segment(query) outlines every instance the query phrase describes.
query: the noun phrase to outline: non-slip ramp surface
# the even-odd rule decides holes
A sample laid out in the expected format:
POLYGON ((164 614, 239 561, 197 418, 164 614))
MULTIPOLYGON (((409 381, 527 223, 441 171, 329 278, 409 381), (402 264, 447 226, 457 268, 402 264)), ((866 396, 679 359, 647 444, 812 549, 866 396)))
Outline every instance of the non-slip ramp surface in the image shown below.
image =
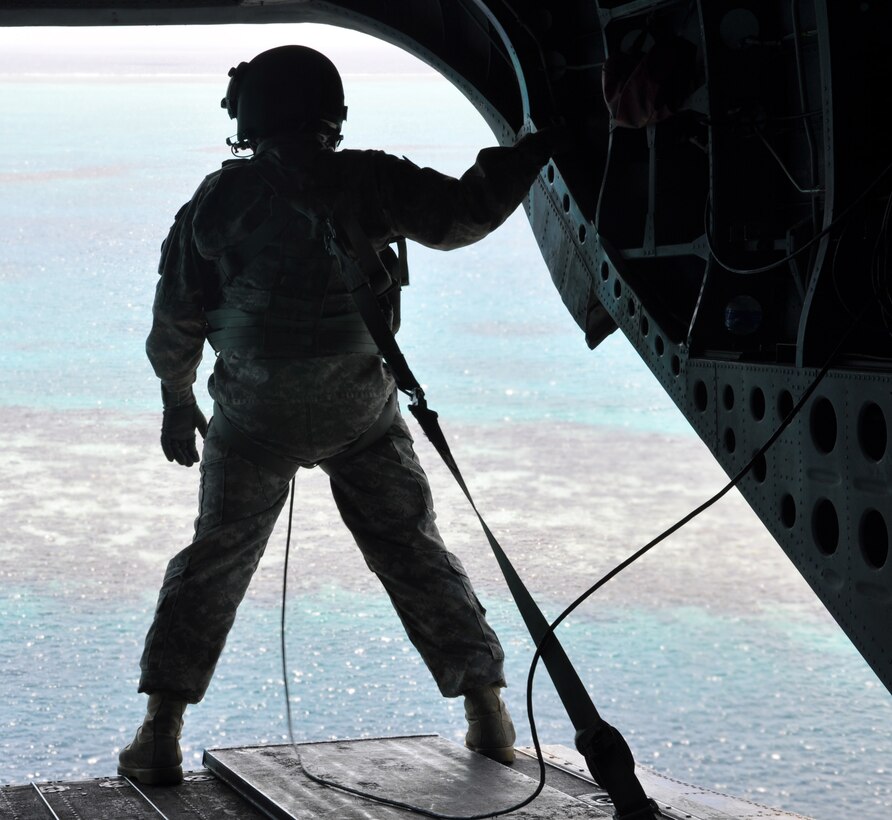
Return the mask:
MULTIPOLYGON (((406 810, 383 806, 311 781, 303 770, 343 785, 444 814, 471 815, 507 808, 533 793, 537 781, 434 735, 398 738, 353 740, 298 745, 300 761, 290 745, 207 750, 204 764, 240 794, 278 820, 386 820, 413 816, 406 810)), ((532 804, 511 815, 522 820, 585 820, 612 817, 611 807, 593 805, 547 786, 532 804)))
MULTIPOLYGON (((806 816, 770 807, 713 790, 692 785, 657 772, 645 766, 636 764, 636 774, 648 796, 657 803, 664 817, 673 820, 811 820, 806 816)), ((576 777, 581 782, 592 784, 591 776, 584 758, 576 751, 560 745, 543 745, 542 749, 545 761, 548 766, 548 782, 561 782, 560 788, 567 793, 576 794, 576 790, 560 778, 560 773, 564 772, 576 777)), ((514 765, 530 772, 534 767, 535 750, 531 747, 518 749, 518 762, 514 765)))
POLYGON ((0 786, 0 820, 123 820, 235 820, 264 820, 267 816, 247 803, 235 792, 208 772, 189 772, 182 785, 174 787, 150 787, 118 777, 79 781, 0 786))

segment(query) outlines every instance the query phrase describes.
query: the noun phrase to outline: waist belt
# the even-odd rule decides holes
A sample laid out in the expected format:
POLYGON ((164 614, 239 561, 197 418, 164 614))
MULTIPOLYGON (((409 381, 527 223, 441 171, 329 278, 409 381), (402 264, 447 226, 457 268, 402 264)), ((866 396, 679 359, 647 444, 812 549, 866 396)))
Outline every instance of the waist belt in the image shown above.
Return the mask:
POLYGON ((291 479, 299 467, 310 468, 317 466, 330 475, 349 459, 373 444, 385 434, 395 419, 398 406, 395 390, 390 396, 384 408, 375 423, 369 428, 344 451, 317 463, 300 462, 285 458, 265 448, 234 426, 224 413, 220 405, 215 402, 212 420, 217 434, 233 451, 247 460, 266 469, 287 480, 291 479))
POLYGON ((378 348, 359 313, 314 319, 289 319, 264 313, 253 313, 236 308, 222 308, 205 313, 210 327, 206 339, 215 351, 253 349, 267 354, 294 357, 304 357, 359 353, 377 355, 378 348))

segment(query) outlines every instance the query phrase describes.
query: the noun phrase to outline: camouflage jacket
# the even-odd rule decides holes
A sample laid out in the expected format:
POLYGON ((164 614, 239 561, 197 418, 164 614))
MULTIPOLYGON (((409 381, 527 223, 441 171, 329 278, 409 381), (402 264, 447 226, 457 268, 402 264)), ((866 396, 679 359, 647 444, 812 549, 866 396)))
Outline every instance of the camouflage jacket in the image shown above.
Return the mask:
MULTIPOLYGON (((458 180, 380 151, 325 150, 312 143, 287 138, 262 142, 252 160, 231 161, 204 179, 191 200, 180 209, 162 249, 151 330, 146 343, 147 355, 166 392, 182 404, 192 400, 192 387, 208 330, 205 312, 228 304, 237 292, 241 307, 255 303, 261 313, 273 282, 301 291, 302 283, 322 282, 326 294, 344 297, 346 292, 320 239, 308 240, 289 252, 273 242, 234 275, 220 260, 271 214, 269 177, 281 179, 284 188, 300 187, 302 202, 318 203, 334 213, 350 211, 379 250, 400 236, 444 251, 471 244, 497 228, 520 203, 549 154, 548 140, 541 134, 522 139, 514 146, 481 150, 474 165, 458 180)), ((379 356, 355 353, 307 358, 289 358, 242 350, 220 352, 208 388, 234 424, 260 443, 298 461, 317 461, 341 450, 375 421, 393 388, 393 380, 379 356)))

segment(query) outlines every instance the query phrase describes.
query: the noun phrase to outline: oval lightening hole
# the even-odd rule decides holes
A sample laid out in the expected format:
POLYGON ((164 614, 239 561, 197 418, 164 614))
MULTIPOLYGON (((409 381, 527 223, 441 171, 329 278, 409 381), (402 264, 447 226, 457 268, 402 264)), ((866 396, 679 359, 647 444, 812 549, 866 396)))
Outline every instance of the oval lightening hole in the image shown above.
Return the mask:
POLYGON ((696 409, 701 412, 705 412, 708 405, 708 391, 704 381, 698 380, 694 386, 693 396, 696 409))
POLYGON ((733 409, 735 402, 735 395, 733 387, 730 385, 725 385, 723 392, 723 402, 725 409, 729 411, 733 409))
POLYGON ((784 527, 791 530, 795 524, 797 515, 795 499, 788 494, 783 496, 781 500, 780 513, 781 521, 784 527))
POLYGON ((777 407, 779 416, 781 420, 785 419, 792 411, 794 404, 793 398, 790 392, 786 390, 782 390, 778 396, 777 407))
POLYGON ((834 554, 839 544, 839 524, 838 515, 832 502, 825 498, 821 498, 816 504, 813 513, 812 519, 813 537, 818 548, 821 553, 828 556, 834 554))
POLYGON ((734 453, 736 449, 736 436, 732 428, 725 429, 724 438, 724 444, 728 453, 734 453))
POLYGON ((874 509, 868 509, 862 517, 859 529, 859 538, 862 555, 869 566, 875 569, 880 569, 885 565, 888 555, 889 544, 888 539, 888 529, 885 521, 881 513, 874 509))
POLYGON ((767 461, 764 453, 755 458, 752 469, 752 474, 756 482, 760 484, 764 482, 767 476, 767 461))
POLYGON ((882 410, 878 405, 869 401, 862 409, 858 421, 858 440, 863 453, 869 459, 878 463, 884 457, 887 447, 887 429, 886 420, 882 410))
POLYGON ((821 453, 828 454, 833 451, 837 438, 837 417, 832 403, 825 397, 819 397, 812 405, 810 415, 810 428, 812 440, 815 446, 821 453))
POLYGON ((764 418, 766 406, 764 393, 759 387, 755 387, 752 391, 750 397, 750 408, 754 419, 758 421, 762 420, 764 418))

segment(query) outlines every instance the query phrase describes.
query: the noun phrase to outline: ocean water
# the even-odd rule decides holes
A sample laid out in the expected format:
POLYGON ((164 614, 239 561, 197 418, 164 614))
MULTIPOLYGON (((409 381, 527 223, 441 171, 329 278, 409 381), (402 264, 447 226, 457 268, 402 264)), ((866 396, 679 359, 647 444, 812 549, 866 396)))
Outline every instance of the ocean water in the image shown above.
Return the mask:
MULTIPOLYGON (((0 783, 113 774, 117 751, 131 738, 143 703, 135 694, 138 657, 166 559, 190 538, 197 473, 167 464, 157 447, 158 388, 143 353, 160 243, 178 206, 227 155, 223 140, 233 129, 217 105, 223 83, 202 78, 32 77, 0 80, 4 152, 0 165, 0 436, 0 783)), ((606 587, 559 633, 601 711, 624 732, 639 760, 669 775, 819 818, 886 818, 892 809, 892 706, 885 690, 740 498, 731 496, 606 587)), ((629 345, 616 333, 592 353, 560 302, 521 212, 496 233, 473 247, 446 254, 411 247, 412 285, 404 295, 402 345, 437 410, 484 512, 547 614, 556 615, 575 594, 722 485, 723 475, 629 345)), ((300 476, 289 603, 289 675, 298 739, 433 732, 461 741, 462 705, 441 699, 336 516, 323 475, 300 476)), ((281 741, 287 734, 278 646, 283 530, 280 525, 247 597, 206 701, 188 713, 184 748, 189 765, 198 767, 203 747, 281 741)), ((461 173, 492 137, 472 107, 437 77, 369 76, 347 78, 350 113, 345 147, 381 147, 450 173, 461 173)), ((428 446, 417 446, 430 472, 446 542, 465 562, 507 650, 508 698, 523 743, 529 743, 523 688, 532 647, 465 503, 428 446)), ((572 744, 572 731, 542 669, 536 689, 537 722, 544 742, 572 744)))

